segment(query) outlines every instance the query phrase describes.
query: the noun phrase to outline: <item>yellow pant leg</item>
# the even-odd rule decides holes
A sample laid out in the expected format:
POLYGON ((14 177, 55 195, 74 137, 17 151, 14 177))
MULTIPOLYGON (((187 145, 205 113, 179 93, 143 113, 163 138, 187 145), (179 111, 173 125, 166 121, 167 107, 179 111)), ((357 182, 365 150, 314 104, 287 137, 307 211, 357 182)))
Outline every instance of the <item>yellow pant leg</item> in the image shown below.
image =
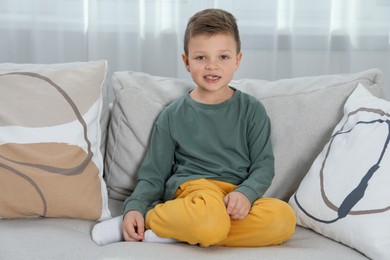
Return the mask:
MULTIPOLYGON (((147 213, 146 218, 146 228, 152 229, 159 237, 172 238, 192 244, 198 244, 201 246, 208 246, 224 240, 227 236, 230 229, 230 218, 227 213, 223 199, 227 192, 213 181, 202 179, 190 181, 183 184, 175 194, 176 198, 158 205, 147 213)), ((234 185, 226 184, 231 187, 229 190, 234 189, 234 185)))
POLYGON ((296 222, 295 215, 291 207, 286 203, 280 200, 271 198, 262 198, 255 201, 248 216, 242 220, 231 220, 231 228, 227 237, 224 241, 217 243, 217 245, 237 247, 239 246, 244 247, 252 247, 276 245, 283 243, 287 240, 294 234, 296 222))

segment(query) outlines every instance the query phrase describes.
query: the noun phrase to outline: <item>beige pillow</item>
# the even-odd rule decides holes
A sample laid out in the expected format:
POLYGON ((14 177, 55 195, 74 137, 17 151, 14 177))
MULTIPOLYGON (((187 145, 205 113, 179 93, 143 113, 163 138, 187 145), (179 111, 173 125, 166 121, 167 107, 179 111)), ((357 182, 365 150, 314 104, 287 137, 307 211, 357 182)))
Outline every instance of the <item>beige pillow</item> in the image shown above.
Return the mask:
MULTIPOLYGON (((359 82, 365 86, 377 96, 383 96, 382 74, 379 70, 373 69, 358 73, 338 75, 328 75, 270 81, 251 79, 234 80, 231 85, 258 98, 265 106, 271 120, 272 128, 271 136, 275 155, 275 177, 271 186, 265 195, 280 198, 287 201, 293 193, 328 139, 334 127, 342 116, 342 106, 347 98, 359 82)), ((113 78, 113 84, 115 95, 112 118, 109 129, 105 167, 109 192, 110 197, 122 200, 129 196, 135 187, 138 171, 148 144, 150 133, 156 118, 164 106, 190 90, 195 85, 190 81, 171 78, 163 78, 136 72, 115 72, 113 78)))
POLYGON ((102 86, 106 75, 106 61, 97 61, 93 62, 85 62, 43 65, 21 64, 0 64, 0 218, 19 218, 35 216, 54 217, 68 217, 95 220, 102 220, 111 217, 107 204, 107 191, 103 176, 103 155, 100 149, 104 139, 101 134, 106 127, 103 119, 108 109, 103 110, 102 86))

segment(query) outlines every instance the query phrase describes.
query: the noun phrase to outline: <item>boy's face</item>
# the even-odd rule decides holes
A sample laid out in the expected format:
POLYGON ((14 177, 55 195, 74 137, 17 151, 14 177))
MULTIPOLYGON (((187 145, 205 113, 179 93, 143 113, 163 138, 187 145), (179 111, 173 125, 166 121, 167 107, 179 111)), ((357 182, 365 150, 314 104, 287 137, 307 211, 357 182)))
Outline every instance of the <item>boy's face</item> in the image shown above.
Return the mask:
POLYGON ((242 55, 241 52, 237 53, 237 45, 232 35, 228 34, 218 34, 213 36, 205 35, 198 35, 190 39, 188 45, 188 57, 183 53, 183 60, 186 67, 195 83, 197 84, 198 90, 205 91, 208 93, 216 93, 224 88, 227 88, 229 83, 232 79, 235 72, 239 67, 242 55))

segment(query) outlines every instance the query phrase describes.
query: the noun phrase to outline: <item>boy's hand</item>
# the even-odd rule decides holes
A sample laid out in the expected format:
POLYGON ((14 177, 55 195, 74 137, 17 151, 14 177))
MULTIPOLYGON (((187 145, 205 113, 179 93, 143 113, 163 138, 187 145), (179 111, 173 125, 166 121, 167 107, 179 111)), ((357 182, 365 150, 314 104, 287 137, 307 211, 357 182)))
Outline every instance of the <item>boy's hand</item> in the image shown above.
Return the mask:
POLYGON ((122 227, 123 236, 126 242, 127 241, 142 241, 144 238, 144 218, 140 212, 136 211, 128 211, 125 215, 123 220, 122 227))
POLYGON ((230 216, 232 220, 241 220, 245 218, 248 214, 251 208, 251 205, 248 199, 245 195, 240 192, 239 192, 234 191, 229 193, 225 196, 224 200, 227 210, 227 212, 230 216))

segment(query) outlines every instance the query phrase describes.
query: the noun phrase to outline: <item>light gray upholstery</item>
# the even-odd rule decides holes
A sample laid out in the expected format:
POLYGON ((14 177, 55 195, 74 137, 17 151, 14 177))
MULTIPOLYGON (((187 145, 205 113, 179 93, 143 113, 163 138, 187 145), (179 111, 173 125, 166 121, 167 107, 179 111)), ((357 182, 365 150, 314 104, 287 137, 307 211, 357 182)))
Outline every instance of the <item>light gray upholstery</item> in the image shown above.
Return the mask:
MULTIPOLYGON (((142 259, 164 260, 169 259, 219 259, 223 260, 252 259, 297 259, 301 260, 324 259, 368 259, 356 251, 299 226, 295 235, 287 242, 280 246, 260 248, 238 248, 216 247, 202 248, 181 243, 171 244, 149 243, 136 242, 132 243, 123 242, 110 244, 105 246, 97 246, 91 239, 90 232, 95 222, 90 221, 73 219, 52 219, 35 218, 31 219, 9 220, 0 220, 0 259, 9 260, 53 260, 57 259, 82 260, 101 260, 142 259)), ((109 204, 114 215, 119 214, 122 205, 121 201, 110 200, 109 204)))

